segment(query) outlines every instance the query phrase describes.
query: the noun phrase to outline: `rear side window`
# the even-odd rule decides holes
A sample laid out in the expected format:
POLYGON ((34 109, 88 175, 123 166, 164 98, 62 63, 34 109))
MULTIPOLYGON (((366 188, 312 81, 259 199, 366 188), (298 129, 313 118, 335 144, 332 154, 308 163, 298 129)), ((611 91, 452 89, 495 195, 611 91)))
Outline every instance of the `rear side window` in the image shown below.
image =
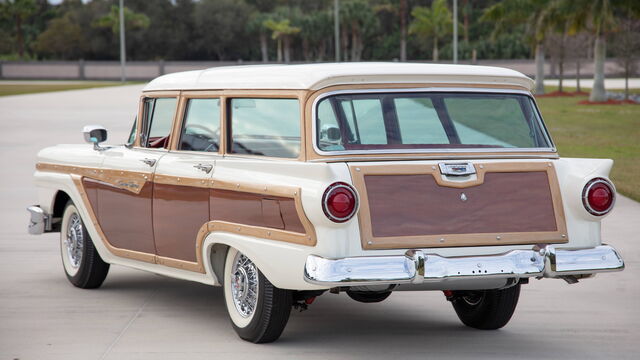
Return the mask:
POLYGON ((228 149, 229 153, 258 155, 287 158, 297 158, 300 153, 300 108, 298 99, 235 98, 230 100, 229 110, 231 139, 228 149))
POLYGON ((219 147, 220 129, 220 100, 216 98, 214 99, 190 99, 187 104, 184 122, 179 145, 179 150, 184 150, 210 152, 217 152, 219 147))
POLYGON ((177 102, 177 98, 149 98, 145 100, 145 127, 144 131, 145 137, 142 143, 143 147, 156 148, 162 148, 166 147, 171 130, 177 102))

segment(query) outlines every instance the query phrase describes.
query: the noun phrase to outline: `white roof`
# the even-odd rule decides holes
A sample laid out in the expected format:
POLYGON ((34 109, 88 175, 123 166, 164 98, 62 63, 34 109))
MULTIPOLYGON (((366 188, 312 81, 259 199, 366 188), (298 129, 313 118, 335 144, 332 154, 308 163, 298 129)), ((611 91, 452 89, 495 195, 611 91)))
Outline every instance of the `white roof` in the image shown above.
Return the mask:
POLYGON ((142 91, 171 90, 206 90, 229 89, 305 89, 316 90, 334 85, 374 83, 382 84, 395 83, 427 83, 503 85, 513 85, 533 89, 534 81, 515 70, 497 67, 416 63, 350 62, 348 63, 326 63, 295 65, 255 65, 218 67, 202 70, 174 73, 158 77, 147 84, 142 91))

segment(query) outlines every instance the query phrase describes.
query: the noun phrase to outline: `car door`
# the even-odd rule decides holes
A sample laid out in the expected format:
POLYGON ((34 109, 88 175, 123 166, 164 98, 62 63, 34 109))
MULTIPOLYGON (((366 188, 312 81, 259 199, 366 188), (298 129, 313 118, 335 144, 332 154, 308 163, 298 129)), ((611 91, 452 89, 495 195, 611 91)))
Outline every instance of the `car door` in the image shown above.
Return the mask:
POLYGON ((169 151, 164 147, 169 141, 170 134, 177 107, 177 97, 150 97, 144 99, 138 138, 133 145, 116 147, 104 151, 105 158, 102 168, 102 180, 89 185, 96 188, 98 208, 97 215, 101 227, 109 244, 117 248, 151 254, 155 258, 155 247, 153 235, 152 213, 153 177, 159 162, 169 151))
POLYGON ((210 220, 209 205, 209 185, 219 154, 221 115, 219 98, 184 98, 180 107, 181 120, 175 130, 177 135, 172 146, 174 149, 160 159, 154 180, 153 195, 153 224, 157 261, 162 264, 190 269, 196 264, 185 264, 184 262, 197 263, 197 239, 199 230, 210 220))

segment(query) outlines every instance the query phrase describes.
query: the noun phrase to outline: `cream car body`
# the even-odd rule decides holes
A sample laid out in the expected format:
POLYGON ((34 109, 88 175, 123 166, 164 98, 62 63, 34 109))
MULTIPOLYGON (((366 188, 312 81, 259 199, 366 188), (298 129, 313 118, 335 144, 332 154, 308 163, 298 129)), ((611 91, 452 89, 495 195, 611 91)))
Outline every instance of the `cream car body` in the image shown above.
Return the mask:
MULTIPOLYGON (((515 71, 490 67, 413 64, 364 63, 287 66, 254 66, 221 68, 166 75, 151 81, 143 90, 136 124, 128 146, 59 145, 40 151, 34 180, 39 189, 40 207, 32 207, 32 232, 57 231, 66 201, 74 202, 99 255, 106 262, 207 284, 221 285, 226 251, 230 247, 245 255, 276 288, 298 291, 354 288, 361 291, 398 290, 464 290, 504 288, 532 277, 561 277, 571 282, 598 272, 621 270, 624 263, 613 248, 601 245, 599 216, 591 214, 585 207, 585 186, 598 177, 607 181, 612 160, 560 158, 549 138, 547 147, 496 147, 321 150, 316 134, 320 130, 317 119, 318 103, 329 96, 373 94, 497 94, 531 97, 532 80, 515 71), (537 237, 538 231, 468 234, 461 233, 393 239, 373 236, 371 211, 365 184, 365 174, 357 184, 358 172, 377 174, 385 168, 388 174, 431 174, 441 186, 460 190, 452 201, 467 201, 467 190, 482 184, 484 174, 534 171, 547 174, 556 228, 537 237), (288 158, 237 153, 230 129, 234 112, 261 107, 260 99, 295 99, 299 105, 299 151, 288 158), (139 198, 147 190, 151 201, 135 209, 148 209, 150 214, 128 214, 143 217, 152 225, 150 244, 126 248, 112 243, 101 226, 113 227, 116 215, 102 222, 109 193, 139 198), (218 151, 188 151, 180 148, 190 100, 213 99, 217 100, 218 151), (332 222, 323 206, 323 195, 330 185, 339 182, 355 188, 358 202, 352 218, 345 222, 332 222), (166 97, 176 100, 167 136, 150 139, 151 115, 166 97), (234 196, 246 196, 246 201, 261 204, 262 218, 248 222, 228 220, 242 218, 244 210, 226 213, 234 196), (474 173, 464 176, 442 174, 441 165, 470 164, 474 173), (170 235, 170 226, 192 228, 193 238, 176 243, 170 235), (195 220, 185 217, 185 213, 197 208, 206 209, 212 213, 195 228, 195 220), (180 189, 192 191, 193 207, 179 197, 180 189), (275 219, 267 210, 279 211, 275 219)), ((119 244, 136 242, 134 237, 119 244)), ((539 132, 547 135, 541 122, 539 132)))

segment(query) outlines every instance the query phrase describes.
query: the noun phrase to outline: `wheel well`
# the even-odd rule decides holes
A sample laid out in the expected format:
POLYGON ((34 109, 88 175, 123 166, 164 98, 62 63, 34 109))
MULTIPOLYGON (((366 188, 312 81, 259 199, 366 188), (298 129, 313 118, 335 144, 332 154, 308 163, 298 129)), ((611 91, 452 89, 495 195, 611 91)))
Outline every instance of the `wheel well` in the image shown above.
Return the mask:
POLYGON ((69 195, 65 191, 60 190, 55 194, 52 210, 52 232, 59 232, 60 230, 61 223, 60 219, 62 218, 66 205, 70 199, 69 195))
POLYGON ((211 248, 209 256, 210 258, 211 267, 219 283, 222 285, 224 280, 224 269, 227 253, 229 246, 224 244, 216 243, 211 248))

